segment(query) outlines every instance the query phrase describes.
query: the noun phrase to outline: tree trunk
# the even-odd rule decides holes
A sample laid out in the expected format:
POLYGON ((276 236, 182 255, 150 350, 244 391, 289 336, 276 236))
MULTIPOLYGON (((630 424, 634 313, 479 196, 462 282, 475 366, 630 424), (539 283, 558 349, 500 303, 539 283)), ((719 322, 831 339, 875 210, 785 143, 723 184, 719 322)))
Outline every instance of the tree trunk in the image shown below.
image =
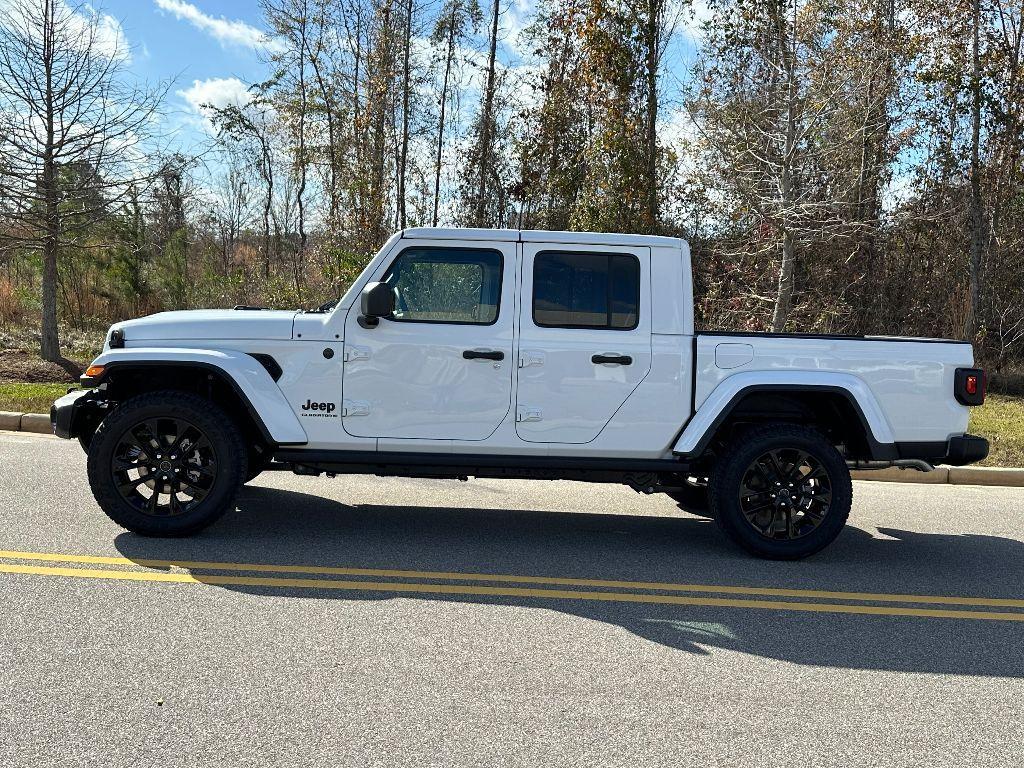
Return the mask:
POLYGON ((494 0, 492 11, 492 24, 489 45, 488 67, 484 103, 480 121, 479 170, 479 180, 474 223, 478 226, 486 226, 485 220, 487 179, 489 172, 488 166, 491 150, 491 128, 493 117, 493 107, 495 84, 496 47, 500 10, 499 6, 500 0, 494 0))
POLYGON ((58 283, 58 261, 61 225, 59 208, 57 166, 55 158, 55 113, 52 63, 54 54, 54 19, 55 9, 53 0, 47 0, 43 7, 44 23, 43 53, 46 78, 45 91, 45 119, 46 141, 44 148, 42 183, 44 194, 44 235, 42 244, 43 266, 41 293, 41 330, 40 353, 44 360, 58 364, 74 376, 80 373, 77 367, 63 357, 60 351, 57 301, 58 283))
POLYGON ((441 175, 447 100, 451 66, 454 54, 456 12, 454 6, 449 25, 449 32, 442 89, 441 93, 435 166, 434 191, 432 226, 436 228, 438 224, 440 179, 441 175))
POLYGON ((298 60, 299 69, 298 80, 300 95, 300 111, 298 129, 298 136, 297 161, 299 178, 296 196, 298 220, 297 224, 300 242, 298 262, 301 267, 307 245, 307 234, 305 228, 305 194, 307 182, 307 167, 305 131, 308 107, 308 98, 305 71, 305 53, 307 42, 308 9, 304 3, 302 10, 301 27, 301 42, 298 60))
POLYGON ((970 217, 969 297, 964 333, 966 340, 975 341, 980 329, 981 274, 985 247, 985 217, 981 186, 980 142, 982 93, 980 49, 979 37, 980 31, 980 0, 973 0, 972 61, 971 86, 971 165, 970 180, 971 194, 970 217))
POLYGON ((662 0, 648 0, 646 68, 647 90, 646 117, 647 140, 646 155, 647 173, 646 184, 647 188, 646 213, 648 231, 654 232, 657 228, 659 203, 657 173, 657 161, 658 157, 657 140, 658 86, 659 34, 662 0))
POLYGON ((399 159, 398 186, 398 206, 399 228, 405 230, 407 221, 406 202, 406 184, 409 135, 409 108, 411 83, 410 62, 411 37, 413 8, 413 0, 407 0, 406 11, 403 58, 402 129, 401 146, 399 159))
POLYGON ((782 255, 771 332, 779 333, 783 332, 791 310, 794 287, 794 276, 796 259, 793 215, 796 202, 794 186, 794 171, 796 163, 796 147, 798 110, 796 87, 795 52, 789 47, 795 43, 795 23, 791 34, 786 20, 779 14, 778 21, 779 46, 786 79, 785 84, 786 112, 785 137, 780 176, 782 232, 782 255))
POLYGON ((782 259, 780 267, 776 299, 772 322, 772 332, 777 333, 783 332, 788 318, 792 302, 795 261, 795 245, 792 232, 787 228, 783 231, 782 259))

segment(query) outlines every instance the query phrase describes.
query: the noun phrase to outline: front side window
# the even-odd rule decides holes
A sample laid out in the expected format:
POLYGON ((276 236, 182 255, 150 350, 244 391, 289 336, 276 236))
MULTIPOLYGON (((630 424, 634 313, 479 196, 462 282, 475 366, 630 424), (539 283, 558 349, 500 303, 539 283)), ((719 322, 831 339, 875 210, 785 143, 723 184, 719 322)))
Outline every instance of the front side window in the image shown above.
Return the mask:
POLYGON ((621 330, 632 330, 638 326, 640 291, 640 263, 635 256, 628 254, 569 252, 549 252, 538 253, 534 260, 533 318, 536 325, 544 327, 583 328, 621 330))
POLYGON ((473 324, 487 325, 495 322, 498 316, 502 278, 502 255, 495 250, 433 247, 415 247, 403 251, 389 269, 383 279, 395 293, 395 310, 392 319, 396 321, 473 324))

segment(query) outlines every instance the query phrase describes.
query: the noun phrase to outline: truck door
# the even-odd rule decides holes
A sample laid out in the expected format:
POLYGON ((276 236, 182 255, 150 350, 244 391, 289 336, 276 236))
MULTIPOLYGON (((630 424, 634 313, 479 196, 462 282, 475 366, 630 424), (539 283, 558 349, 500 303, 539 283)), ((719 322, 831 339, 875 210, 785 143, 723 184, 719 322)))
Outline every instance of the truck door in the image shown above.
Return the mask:
POLYGON ((521 281, 523 293, 520 309, 520 340, 516 405, 517 433, 524 441, 552 443, 585 443, 593 441, 651 368, 650 249, 646 247, 622 247, 524 243, 521 281))
POLYGON ((516 242, 466 243, 410 240, 389 264, 382 265, 372 280, 389 283, 395 295, 395 313, 374 327, 361 327, 358 301, 348 314, 345 330, 342 421, 345 431, 353 436, 455 440, 484 440, 497 428, 511 407, 516 276, 516 242))

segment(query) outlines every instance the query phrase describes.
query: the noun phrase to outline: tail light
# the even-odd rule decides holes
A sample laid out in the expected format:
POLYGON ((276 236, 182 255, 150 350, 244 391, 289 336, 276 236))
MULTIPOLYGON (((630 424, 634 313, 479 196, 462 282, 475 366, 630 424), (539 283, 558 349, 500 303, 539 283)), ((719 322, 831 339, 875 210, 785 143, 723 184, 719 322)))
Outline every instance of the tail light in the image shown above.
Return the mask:
POLYGON ((986 379, 985 372, 980 369, 969 369, 961 368, 956 370, 954 384, 954 395, 959 403, 969 406, 977 406, 984 403, 986 388, 986 379))

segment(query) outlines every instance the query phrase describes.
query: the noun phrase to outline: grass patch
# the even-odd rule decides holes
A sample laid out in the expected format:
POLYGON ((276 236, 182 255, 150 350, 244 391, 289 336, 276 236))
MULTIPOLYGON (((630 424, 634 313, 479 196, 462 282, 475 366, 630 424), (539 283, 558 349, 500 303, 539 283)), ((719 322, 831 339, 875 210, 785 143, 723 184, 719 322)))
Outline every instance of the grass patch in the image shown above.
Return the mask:
POLYGON ((0 383, 0 411, 11 411, 25 413, 40 413, 49 414, 50 408, 54 400, 65 394, 70 385, 64 383, 0 383))
POLYGON ((982 464, 989 466, 1020 467, 1024 466, 1024 398, 999 395, 988 395, 983 406, 971 410, 970 432, 985 437, 990 441, 990 455, 982 464))

